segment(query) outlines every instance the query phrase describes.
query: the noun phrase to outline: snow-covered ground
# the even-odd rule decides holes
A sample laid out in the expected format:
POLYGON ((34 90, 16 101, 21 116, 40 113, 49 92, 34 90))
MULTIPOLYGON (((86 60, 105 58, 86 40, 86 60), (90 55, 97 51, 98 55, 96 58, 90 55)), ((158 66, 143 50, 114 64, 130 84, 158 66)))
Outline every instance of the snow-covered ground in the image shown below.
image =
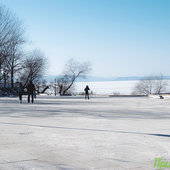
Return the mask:
POLYGON ((132 169, 137 170, 142 169, 154 169, 154 159, 161 157, 165 160, 170 161, 170 100, 166 100, 149 98, 120 98, 96 97, 89 100, 85 100, 81 97, 65 97, 39 96, 34 104, 26 104, 26 97, 23 104, 20 105, 17 98, 0 98, 0 170, 43 170, 70 169, 98 169, 107 170, 132 169))

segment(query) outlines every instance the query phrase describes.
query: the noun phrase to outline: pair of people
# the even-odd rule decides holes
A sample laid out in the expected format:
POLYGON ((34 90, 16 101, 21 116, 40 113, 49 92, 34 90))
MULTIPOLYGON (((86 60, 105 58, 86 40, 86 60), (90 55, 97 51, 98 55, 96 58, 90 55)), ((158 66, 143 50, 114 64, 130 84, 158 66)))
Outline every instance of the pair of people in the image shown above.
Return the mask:
MULTIPOLYGON (((30 103, 30 98, 31 96, 31 101, 33 104, 34 100, 35 95, 34 97, 35 91, 35 87, 31 80, 30 80, 27 86, 28 99, 28 103, 30 103)), ((20 83, 18 89, 18 91, 20 103, 22 103, 23 88, 22 83, 20 83)))

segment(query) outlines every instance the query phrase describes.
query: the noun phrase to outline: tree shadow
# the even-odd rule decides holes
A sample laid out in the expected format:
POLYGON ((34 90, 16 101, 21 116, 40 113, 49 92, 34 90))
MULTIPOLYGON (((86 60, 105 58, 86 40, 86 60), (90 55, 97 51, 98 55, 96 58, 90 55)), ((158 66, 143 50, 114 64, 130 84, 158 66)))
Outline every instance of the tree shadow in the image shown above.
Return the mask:
POLYGON ((88 131, 99 132, 114 133, 132 134, 137 135, 149 135, 161 137, 170 137, 170 135, 168 134, 162 134, 146 133, 138 132, 122 131, 107 130, 105 129, 99 129, 83 128, 76 128, 72 127, 58 126, 42 125, 36 124, 20 123, 14 123, 4 122, 0 122, 0 124, 9 125, 24 126, 39 127, 45 128, 60 129, 68 130, 83 131, 88 131))
POLYGON ((170 137, 170 135, 166 134, 148 134, 150 135, 163 137, 170 137))

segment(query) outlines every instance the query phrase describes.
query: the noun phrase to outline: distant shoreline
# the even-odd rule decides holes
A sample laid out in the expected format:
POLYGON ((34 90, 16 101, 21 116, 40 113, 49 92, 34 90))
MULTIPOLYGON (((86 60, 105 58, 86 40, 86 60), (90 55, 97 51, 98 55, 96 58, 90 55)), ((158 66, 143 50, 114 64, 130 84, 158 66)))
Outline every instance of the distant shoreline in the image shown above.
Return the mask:
MULTIPOLYGON (((118 81, 138 81, 142 79, 145 79, 146 76, 135 76, 119 77, 103 77, 93 76, 89 76, 85 79, 79 79, 75 82, 101 82, 108 81, 112 82, 113 80, 113 82, 118 81)), ((48 75, 44 76, 43 75, 43 79, 45 79, 50 82, 50 81, 54 81, 55 77, 56 79, 60 77, 59 75, 54 76, 48 75)), ((170 76, 164 76, 165 81, 166 80, 170 80, 170 76)))

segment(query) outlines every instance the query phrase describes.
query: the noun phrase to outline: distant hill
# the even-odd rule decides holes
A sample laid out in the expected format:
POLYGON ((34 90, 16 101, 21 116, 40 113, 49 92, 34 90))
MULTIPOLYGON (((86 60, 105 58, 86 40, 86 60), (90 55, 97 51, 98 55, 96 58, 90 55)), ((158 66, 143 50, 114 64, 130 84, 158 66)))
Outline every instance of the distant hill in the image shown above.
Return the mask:
MULTIPOLYGON (((85 79, 81 79, 81 78, 76 81, 81 82, 86 82, 97 81, 95 82, 100 81, 135 81, 143 79, 145 77, 140 76, 136 76, 122 77, 101 77, 93 76, 89 76, 85 79)), ((44 76, 43 79, 45 79, 49 82, 53 82, 52 81, 54 82, 55 77, 56 79, 60 77, 61 76, 56 76, 46 75, 48 76, 44 76)), ((170 76, 164 76, 164 79, 169 80, 170 80, 170 76)))

